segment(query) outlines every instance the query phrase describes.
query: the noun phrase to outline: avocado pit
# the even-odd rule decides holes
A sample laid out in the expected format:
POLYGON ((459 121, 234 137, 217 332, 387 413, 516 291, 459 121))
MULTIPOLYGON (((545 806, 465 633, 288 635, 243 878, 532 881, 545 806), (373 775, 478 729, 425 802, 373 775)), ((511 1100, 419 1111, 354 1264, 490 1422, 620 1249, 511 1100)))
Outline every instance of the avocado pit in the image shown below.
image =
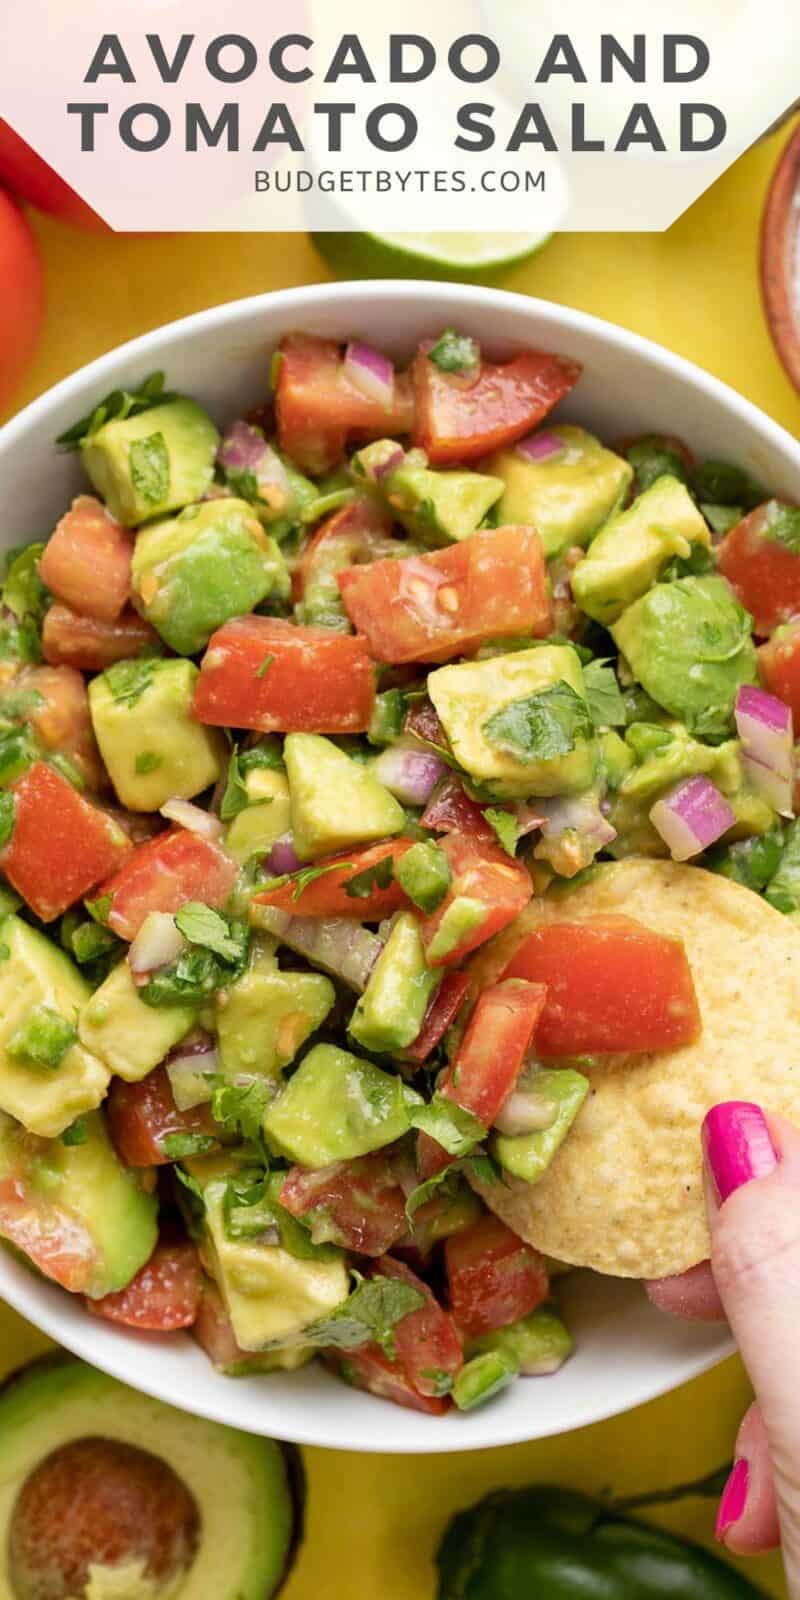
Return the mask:
MULTIPOLYGON (((151 1600, 169 1600, 194 1561, 200 1534, 200 1516, 193 1496, 167 1462, 135 1446, 102 1437, 87 1437, 70 1442, 44 1458, 25 1481, 17 1497, 8 1532, 8 1566, 14 1600, 99 1600, 107 1593, 101 1582, 105 1571, 120 1578, 128 1570, 138 1586, 130 1591, 151 1600)), ((127 1600, 127 1588, 108 1585, 109 1598, 127 1600)))

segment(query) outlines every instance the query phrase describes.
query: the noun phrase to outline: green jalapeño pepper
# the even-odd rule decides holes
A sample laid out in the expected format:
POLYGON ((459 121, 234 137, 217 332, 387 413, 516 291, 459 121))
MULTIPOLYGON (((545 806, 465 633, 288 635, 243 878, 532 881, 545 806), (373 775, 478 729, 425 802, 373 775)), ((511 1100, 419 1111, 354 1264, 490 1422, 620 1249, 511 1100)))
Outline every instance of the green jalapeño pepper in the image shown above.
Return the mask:
POLYGON ((437 1554, 439 1574, 438 1600, 661 1600, 766 1600, 761 1590, 700 1546, 685 1542, 654 1526, 631 1519, 622 1510, 574 1491, 547 1486, 492 1493, 476 1506, 457 1515, 448 1526, 437 1554))

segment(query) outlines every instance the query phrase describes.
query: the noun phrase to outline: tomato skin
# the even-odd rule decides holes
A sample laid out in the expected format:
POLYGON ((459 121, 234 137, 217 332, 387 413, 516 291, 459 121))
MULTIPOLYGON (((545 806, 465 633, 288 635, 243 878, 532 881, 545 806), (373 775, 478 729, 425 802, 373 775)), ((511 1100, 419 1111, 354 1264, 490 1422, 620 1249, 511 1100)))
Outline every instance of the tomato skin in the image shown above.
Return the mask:
POLYGON ((612 916, 573 923, 557 922, 542 925, 527 937, 502 975, 547 984, 547 997, 536 1034, 536 1054, 546 1057, 605 1054, 677 1049, 698 1039, 702 1025, 691 971, 682 941, 659 934, 628 917, 612 916))
POLYGON ((387 1254, 374 1263, 371 1275, 400 1279, 423 1295, 425 1304, 401 1318, 394 1328, 396 1362, 418 1395, 437 1399, 441 1393, 441 1386, 436 1375, 442 1374, 453 1380, 461 1369, 464 1359, 462 1342, 451 1318, 439 1304, 430 1288, 404 1263, 387 1254))
POLYGON ((47 543, 39 565, 40 577, 57 598, 81 614, 107 622, 115 621, 130 597, 131 567, 134 537, 114 519, 95 496, 81 495, 74 500, 70 509, 61 519, 47 543))
POLYGON ((430 1001, 417 1039, 404 1052, 405 1058, 418 1063, 424 1062, 432 1053, 454 1020, 470 986, 469 974, 456 972, 445 974, 438 989, 430 1001))
POLYGON ((10 882, 42 922, 52 921, 94 888, 102 878, 119 868, 132 848, 126 836, 106 813, 86 800, 58 773, 42 762, 36 763, 11 787, 14 798, 14 828, 10 840, 0 852, 0 867, 10 882))
POLYGON ((427 555, 376 561, 365 567, 350 567, 338 574, 338 582, 351 623, 367 640, 372 654, 381 661, 398 664, 414 661, 442 662, 475 649, 493 637, 524 635, 542 636, 550 632, 551 618, 542 543, 536 529, 510 526, 476 533, 459 543, 427 555))
POLYGON ((51 1198, 28 1189, 23 1173, 0 1180, 0 1236, 25 1254, 44 1275, 73 1293, 85 1292, 91 1285, 99 1264, 96 1248, 88 1231, 78 1217, 52 1203, 51 1198))
POLYGON ((543 1255, 516 1236, 498 1217, 486 1213, 470 1226, 446 1240, 444 1247, 450 1309, 457 1325, 466 1337, 473 1338, 506 1326, 530 1314, 547 1298, 549 1291, 548 1273, 543 1255))
POLYGON ((85 682, 80 673, 71 666, 48 666, 24 667, 13 682, 13 690, 32 691, 43 702, 32 707, 24 716, 46 748, 66 755, 75 762, 90 789, 99 792, 109 787, 106 772, 96 744, 85 682))
POLYGON ((35 207, 73 225, 95 232, 107 233, 112 231, 99 215, 22 139, 8 123, 0 118, 0 181, 19 197, 35 207))
POLYGON ((375 699, 375 672, 364 640, 315 627, 300 627, 282 619, 252 616, 227 623, 213 635, 205 654, 194 696, 193 716, 206 724, 271 732, 357 733, 367 731, 375 699), (274 659, 261 678, 256 675, 269 655, 274 659))
POLYGON ((149 645, 156 644, 158 637, 153 628, 128 605, 115 621, 107 622, 80 614, 57 602, 46 613, 42 631, 42 650, 45 661, 54 666, 66 666, 88 672, 101 672, 118 661, 137 656, 149 645))
POLYGON ((374 888, 364 897, 348 896, 345 886, 361 873, 385 860, 398 861, 412 846, 412 840, 397 839, 327 858, 314 865, 324 869, 323 876, 312 881, 298 895, 296 886, 290 882, 254 896, 254 903, 273 907, 298 917, 353 917, 361 921, 381 921, 409 904, 399 884, 392 880, 386 888, 374 888))
POLYGON ((161 1239, 151 1257, 124 1289, 96 1300, 86 1299, 86 1308, 99 1318, 128 1327, 167 1333, 191 1327, 197 1318, 203 1287, 202 1273, 196 1249, 188 1239, 167 1237, 161 1239))
POLYGON ((119 872, 104 882, 97 893, 99 898, 109 894, 113 897, 107 925, 126 941, 134 939, 146 917, 153 911, 173 913, 188 901, 198 899, 214 907, 222 906, 233 889, 238 870, 235 862, 218 846, 183 828, 173 827, 136 848, 119 872))
POLYGON ((741 604, 752 614, 756 633, 765 636, 778 626, 800 613, 800 557, 780 543, 766 536, 775 502, 769 502, 752 512, 727 534, 717 548, 717 562, 720 573, 729 580, 741 604))
POLYGON ((302 598, 309 583, 321 569, 332 572, 352 564, 368 563, 376 559, 393 526, 391 518, 377 502, 363 497, 356 499, 326 519, 315 532, 303 553, 293 581, 293 598, 298 601, 302 598))
POLYGON ((432 341, 422 343, 413 366, 416 413, 414 443, 425 450, 433 466, 472 462, 523 438, 543 421, 555 405, 571 391, 583 371, 579 364, 550 353, 527 351, 505 364, 483 362, 473 382, 441 371, 429 357, 432 341))
POLYGON ((107 1118, 110 1135, 118 1154, 126 1166, 145 1167, 169 1164, 173 1158, 164 1153, 161 1142, 165 1135, 192 1133, 213 1135, 215 1126, 207 1103, 181 1112, 176 1106, 166 1068, 160 1065, 139 1082, 129 1083, 117 1078, 112 1079, 107 1102, 107 1118))
POLYGON ((411 432, 413 413, 411 386, 402 374, 395 380, 394 404, 387 410, 374 400, 368 399, 345 377, 342 351, 336 342, 298 333, 285 337, 280 344, 280 363, 275 403, 280 446, 301 469, 319 477, 333 469, 344 457, 346 441, 353 436, 393 437, 411 432))
POLYGON ((385 1151, 311 1172, 295 1166, 288 1173, 280 1193, 280 1203, 296 1217, 303 1217, 313 1222, 318 1213, 320 1242, 332 1242, 346 1249, 373 1256, 381 1256, 408 1232, 404 1195, 385 1151))
POLYGON ((448 774, 437 788, 421 818, 421 826, 436 832, 455 834, 472 841, 477 845, 496 848, 497 836, 487 821, 480 806, 467 795, 462 785, 454 775, 448 774))
POLYGON ((452 882, 445 899, 437 910, 421 920, 422 939, 429 962, 433 967, 460 963, 467 954, 492 937, 517 917, 532 897, 533 885, 525 865, 514 861, 497 845, 479 844, 469 838, 453 833, 440 840, 439 847, 447 856, 452 872, 452 882), (460 896, 482 901, 486 908, 486 920, 468 931, 456 947, 438 960, 428 955, 431 944, 450 905, 460 896))
POLYGON ((442 1416, 449 1408, 449 1399, 426 1397, 416 1391, 400 1368, 375 1344, 342 1352, 326 1352, 325 1363, 353 1386, 406 1408, 432 1416, 442 1416))
POLYGON ((438 1085, 439 1091, 477 1117, 487 1128, 492 1126, 504 1103, 514 1088, 532 1044, 546 1002, 547 992, 544 984, 506 978, 484 990, 479 997, 457 1052, 438 1085))
POLYGON ((795 727, 800 729, 800 622, 789 624, 759 649, 759 671, 765 688, 787 704, 792 711, 795 727))
POLYGON ((27 219, 17 204, 0 189, 0 412, 8 404, 37 346, 44 310, 44 276, 37 243, 27 219))

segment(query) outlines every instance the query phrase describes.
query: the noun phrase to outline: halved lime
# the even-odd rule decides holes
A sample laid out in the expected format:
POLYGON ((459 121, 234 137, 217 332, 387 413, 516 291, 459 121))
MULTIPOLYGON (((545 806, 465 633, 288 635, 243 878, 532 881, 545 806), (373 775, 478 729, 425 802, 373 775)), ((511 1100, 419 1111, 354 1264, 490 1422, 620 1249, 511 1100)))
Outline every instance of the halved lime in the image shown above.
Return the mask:
POLYGON ((426 233, 412 232, 380 234, 363 232, 314 231, 311 236, 319 252, 338 275, 346 278, 409 277, 480 281, 493 278, 537 253, 552 237, 552 233, 479 233, 457 232, 426 233))

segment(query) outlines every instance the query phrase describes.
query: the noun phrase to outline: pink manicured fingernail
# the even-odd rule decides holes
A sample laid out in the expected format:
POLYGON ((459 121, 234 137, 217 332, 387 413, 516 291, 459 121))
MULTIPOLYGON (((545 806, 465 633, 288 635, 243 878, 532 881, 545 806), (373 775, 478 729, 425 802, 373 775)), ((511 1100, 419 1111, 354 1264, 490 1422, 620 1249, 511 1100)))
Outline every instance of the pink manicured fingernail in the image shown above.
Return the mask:
POLYGON ((702 1136, 705 1157, 714 1180, 720 1202, 724 1202, 736 1189, 753 1180, 766 1176, 774 1170, 778 1159, 763 1112, 756 1104, 732 1101, 716 1105, 708 1113, 703 1123, 702 1136))
POLYGON ((747 1500, 749 1481, 749 1465, 746 1459, 739 1459, 734 1465, 721 1496, 715 1529, 715 1537, 721 1541, 730 1528, 739 1521, 744 1512, 747 1500))

